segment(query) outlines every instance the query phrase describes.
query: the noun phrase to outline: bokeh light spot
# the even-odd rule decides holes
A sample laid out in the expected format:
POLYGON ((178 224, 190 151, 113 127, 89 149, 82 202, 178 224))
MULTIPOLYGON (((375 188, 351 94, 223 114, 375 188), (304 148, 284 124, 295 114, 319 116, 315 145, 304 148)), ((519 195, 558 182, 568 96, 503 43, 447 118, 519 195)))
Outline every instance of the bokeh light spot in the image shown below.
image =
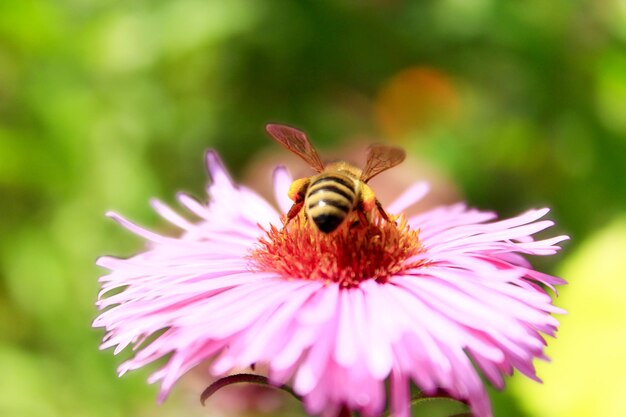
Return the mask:
POLYGON ((439 124, 455 119, 459 111, 459 99, 457 89, 449 76, 440 70, 429 67, 414 67, 402 71, 396 74, 385 83, 379 92, 375 106, 375 119, 384 136, 396 140, 401 140, 411 133, 422 132, 439 124))

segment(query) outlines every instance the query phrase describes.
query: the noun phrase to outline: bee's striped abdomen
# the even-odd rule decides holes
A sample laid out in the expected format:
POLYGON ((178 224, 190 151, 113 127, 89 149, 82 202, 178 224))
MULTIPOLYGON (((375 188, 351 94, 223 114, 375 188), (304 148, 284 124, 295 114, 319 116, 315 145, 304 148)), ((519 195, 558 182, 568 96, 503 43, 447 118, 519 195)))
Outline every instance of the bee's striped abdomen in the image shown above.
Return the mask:
POLYGON ((353 208, 356 200, 355 181, 351 178, 345 175, 335 173, 331 174, 324 174, 312 182, 307 191, 306 202, 306 210, 309 217, 323 233, 329 233, 335 230, 346 218, 353 208))

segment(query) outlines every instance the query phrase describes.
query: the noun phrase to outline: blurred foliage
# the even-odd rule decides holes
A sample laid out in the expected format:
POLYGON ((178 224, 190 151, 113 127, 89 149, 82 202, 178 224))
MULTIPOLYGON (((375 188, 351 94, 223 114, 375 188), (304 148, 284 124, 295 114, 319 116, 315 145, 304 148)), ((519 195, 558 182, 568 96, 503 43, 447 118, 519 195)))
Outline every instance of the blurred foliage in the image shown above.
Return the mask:
MULTIPOLYGON (((380 137, 402 144, 413 155, 436 166, 457 182, 471 204, 509 215, 533 206, 551 205, 559 229, 574 236, 566 253, 585 243, 590 234, 624 212, 626 200, 626 7, 621 0, 540 1, 486 0, 329 0, 307 1, 267 0, 126 0, 1 0, 0 5, 0 339, 0 416, 95 416, 180 415, 179 406, 189 400, 179 389, 165 407, 152 404, 156 389, 145 385, 146 370, 117 380, 113 367, 122 360, 97 350, 101 332, 90 329, 97 289, 95 258, 102 253, 129 254, 142 244, 101 216, 109 208, 150 225, 158 224, 146 201, 153 195, 171 201, 176 190, 183 188, 199 195, 206 180, 202 166, 203 149, 216 147, 237 176, 260 150, 277 148, 262 132, 265 122, 288 123, 307 131, 322 148, 329 148, 355 137, 380 137)), ((517 390, 494 395, 498 415, 534 415, 521 406, 531 391, 517 390)), ((564 376, 574 369, 560 368, 564 394, 587 376, 564 376)), ((617 280, 599 292, 594 306, 603 311, 602 295, 625 285, 617 280)), ((204 415, 193 399, 185 415, 204 415)), ((575 408, 559 414, 557 409, 548 415, 575 415, 575 408)), ((575 352, 576 342, 572 341, 565 348, 575 352)), ((594 374, 594 382, 610 372, 594 374)))

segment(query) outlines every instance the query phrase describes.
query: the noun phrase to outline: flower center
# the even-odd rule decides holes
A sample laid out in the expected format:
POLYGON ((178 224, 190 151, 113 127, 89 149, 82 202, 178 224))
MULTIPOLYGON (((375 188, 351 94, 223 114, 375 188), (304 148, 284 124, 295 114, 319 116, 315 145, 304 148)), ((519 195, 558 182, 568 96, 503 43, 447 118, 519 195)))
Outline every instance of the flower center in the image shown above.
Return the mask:
POLYGON ((410 258, 422 252, 423 248, 418 238, 418 230, 411 230, 403 216, 397 220, 397 225, 381 219, 378 213, 372 213, 369 226, 362 226, 352 219, 348 219, 332 234, 321 233, 312 223, 298 217, 285 228, 279 229, 273 226, 259 240, 257 247, 250 256, 255 270, 276 272, 288 279, 318 280, 337 283, 344 288, 357 287, 362 280, 373 279, 380 283, 384 283, 392 276, 421 265, 424 261, 411 261, 410 258))

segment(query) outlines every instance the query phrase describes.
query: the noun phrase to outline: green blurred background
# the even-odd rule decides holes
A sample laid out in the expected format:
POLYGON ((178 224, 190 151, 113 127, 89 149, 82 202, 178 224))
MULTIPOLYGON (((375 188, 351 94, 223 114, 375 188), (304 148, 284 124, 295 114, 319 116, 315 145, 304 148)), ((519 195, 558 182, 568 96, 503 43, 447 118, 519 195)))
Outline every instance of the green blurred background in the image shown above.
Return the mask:
POLYGON ((573 236, 563 254, 537 264, 571 281, 555 302, 571 311, 548 351, 554 363, 539 368, 544 386, 515 376, 506 391, 493 394, 497 416, 623 416, 626 366, 621 356, 626 347, 623 323, 625 282, 626 208, 626 3, 622 0, 539 1, 455 0, 425 1, 149 0, 124 1, 86 0, 0 0, 0 416, 166 416, 237 415, 235 411, 201 409, 197 401, 203 377, 178 387, 166 405, 155 405, 156 387, 145 384, 148 369, 117 379, 114 369, 123 359, 97 349, 102 331, 90 329, 100 271, 93 262, 101 254, 129 255, 143 244, 102 216, 110 208, 153 228, 166 228, 146 203, 153 195, 172 203, 177 189, 201 196, 206 180, 202 152, 215 147, 238 179, 258 155, 278 148, 263 133, 265 122, 286 122, 307 131, 324 153, 334 150, 356 137, 377 137, 396 143, 455 184, 469 204, 511 215, 531 207, 550 206, 559 231, 573 236))

